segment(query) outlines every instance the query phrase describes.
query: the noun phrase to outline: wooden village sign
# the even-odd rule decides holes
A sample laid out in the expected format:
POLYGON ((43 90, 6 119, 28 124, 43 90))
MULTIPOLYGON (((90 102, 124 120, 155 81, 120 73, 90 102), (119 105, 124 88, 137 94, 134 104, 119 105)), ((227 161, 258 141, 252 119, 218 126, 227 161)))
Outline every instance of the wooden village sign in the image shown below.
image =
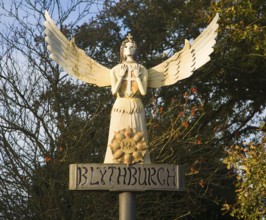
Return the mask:
POLYGON ((184 175, 183 171, 182 166, 168 165, 162 164, 137 164, 129 166, 118 164, 71 164, 70 167, 69 190, 99 190, 122 191, 135 191, 158 190, 163 190, 180 191, 184 190, 185 186, 184 181, 184 175))
POLYGON ((69 41, 56 26, 46 10, 45 15, 45 39, 48 44, 48 49, 51 53, 50 57, 64 69, 69 74, 87 83, 93 84, 102 87, 111 86, 112 94, 117 97, 112 109, 111 116, 108 141, 105 158, 103 164, 71 164, 69 171, 69 190, 100 190, 119 191, 119 220, 134 220, 136 216, 136 204, 134 191, 158 190, 173 191, 183 191, 185 187, 184 173, 181 165, 157 164, 152 164, 150 160, 144 109, 143 105, 141 101, 141 97, 146 95, 147 88, 157 88, 174 84, 178 81, 188 77, 197 69, 206 63, 210 60, 210 55, 213 51, 213 46, 216 44, 218 13, 205 30, 191 43, 185 39, 184 48, 162 63, 148 70, 143 66, 135 61, 135 54, 137 46, 130 33, 122 43, 120 50, 120 63, 113 68, 109 69, 100 64, 85 54, 85 52, 77 47, 74 40, 69 41))

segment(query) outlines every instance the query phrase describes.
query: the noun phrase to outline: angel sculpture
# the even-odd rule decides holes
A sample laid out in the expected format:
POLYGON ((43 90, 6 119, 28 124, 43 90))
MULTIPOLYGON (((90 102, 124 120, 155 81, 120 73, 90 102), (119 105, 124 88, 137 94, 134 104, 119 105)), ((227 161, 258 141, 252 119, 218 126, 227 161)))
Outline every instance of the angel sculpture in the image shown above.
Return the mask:
POLYGON ((117 97, 112 109, 111 116, 107 148, 104 163, 123 163, 127 164, 140 163, 150 164, 150 158, 147 148, 147 133, 144 108, 141 99, 146 93, 147 87, 154 88, 171 85, 192 75, 194 71, 206 63, 210 60, 210 55, 213 51, 216 40, 218 25, 217 23, 219 15, 217 14, 205 30, 191 43, 185 39, 184 48, 165 61, 158 65, 147 70, 145 67, 135 61, 134 57, 137 47, 130 33, 122 43, 120 50, 121 63, 112 68, 111 70, 98 63, 84 53, 85 52, 77 47, 73 38, 70 42, 56 26, 46 10, 45 15, 45 39, 48 44, 48 49, 51 53, 50 57, 58 64, 69 74, 84 82, 102 87, 111 86, 112 94, 117 97))

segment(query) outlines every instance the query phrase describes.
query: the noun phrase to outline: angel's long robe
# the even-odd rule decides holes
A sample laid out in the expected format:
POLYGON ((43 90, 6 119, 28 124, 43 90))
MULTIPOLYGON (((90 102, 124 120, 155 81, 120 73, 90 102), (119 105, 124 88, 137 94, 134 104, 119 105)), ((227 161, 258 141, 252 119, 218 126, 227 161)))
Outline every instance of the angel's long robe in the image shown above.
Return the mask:
MULTIPOLYGON (((127 88, 128 84, 127 80, 123 80, 117 93, 116 94, 117 97, 112 109, 110 123, 109 131, 108 144, 109 145, 113 139, 115 132, 119 131, 126 128, 131 128, 137 131, 143 132, 145 141, 147 142, 147 132, 145 116, 145 110, 141 100, 141 94, 139 90, 137 82, 133 81, 131 83, 131 87, 132 93, 129 97, 126 93, 127 88)), ((104 163, 117 163, 113 159, 112 151, 108 145, 107 148, 104 163)), ((150 159, 148 150, 147 150, 142 163, 150 164, 150 159)), ((114 68, 114 71, 118 71, 119 65, 114 68)), ((143 66, 140 68, 144 68, 143 66)))

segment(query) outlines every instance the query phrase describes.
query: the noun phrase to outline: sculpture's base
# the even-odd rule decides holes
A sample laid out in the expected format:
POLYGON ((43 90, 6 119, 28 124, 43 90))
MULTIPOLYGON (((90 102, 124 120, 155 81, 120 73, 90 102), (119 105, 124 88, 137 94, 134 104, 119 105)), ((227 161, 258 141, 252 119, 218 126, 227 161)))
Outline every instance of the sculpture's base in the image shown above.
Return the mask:
POLYGON ((122 191, 135 191, 156 190, 177 191, 181 191, 185 190, 185 181, 184 174, 182 166, 162 164, 137 164, 129 166, 124 165, 120 164, 70 164, 69 181, 69 190, 99 190, 122 191))

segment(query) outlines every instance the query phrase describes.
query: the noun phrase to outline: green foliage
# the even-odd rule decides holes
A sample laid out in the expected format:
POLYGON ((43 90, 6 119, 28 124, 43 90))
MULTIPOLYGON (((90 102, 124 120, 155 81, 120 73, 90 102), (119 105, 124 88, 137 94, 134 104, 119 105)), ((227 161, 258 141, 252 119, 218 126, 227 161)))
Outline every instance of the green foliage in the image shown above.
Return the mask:
POLYGON ((221 42, 222 50, 218 51, 224 58, 219 61, 223 69, 223 75, 231 91, 227 90, 232 98, 243 101, 251 100, 253 102, 250 107, 258 109, 261 103, 265 102, 262 97, 265 97, 265 90, 263 85, 265 82, 265 47, 266 38, 265 40, 265 6, 263 1, 228 1, 220 1, 214 6, 216 11, 221 13, 220 26, 220 35, 224 38, 221 42), (264 83, 259 83, 260 81, 264 83))
POLYGON ((266 163, 265 159, 266 157, 266 140, 264 135, 261 143, 256 145, 257 144, 252 143, 242 146, 234 145, 230 147, 227 151, 227 155, 223 162, 227 164, 228 169, 232 172, 236 172, 237 179, 235 184, 237 195, 235 203, 231 204, 224 204, 223 210, 230 213, 230 215, 235 216, 239 219, 260 219, 266 215, 265 203, 266 193, 266 181, 265 177, 266 163))

